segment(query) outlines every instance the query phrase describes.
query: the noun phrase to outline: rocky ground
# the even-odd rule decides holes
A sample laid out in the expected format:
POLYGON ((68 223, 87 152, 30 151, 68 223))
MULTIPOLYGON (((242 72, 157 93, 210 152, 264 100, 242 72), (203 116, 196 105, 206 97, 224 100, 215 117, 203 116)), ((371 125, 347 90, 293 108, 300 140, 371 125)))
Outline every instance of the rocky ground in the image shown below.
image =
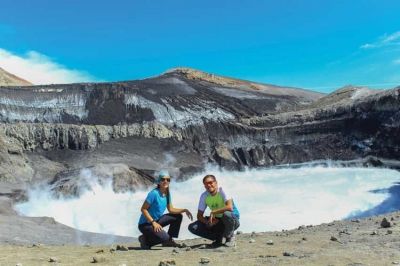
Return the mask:
POLYGON ((400 264, 400 212, 395 212, 386 215, 357 220, 345 221, 336 221, 316 226, 302 226, 293 230, 277 232, 241 233, 237 235, 237 246, 213 248, 209 247, 210 241, 201 239, 178 241, 186 246, 182 248, 168 248, 156 246, 149 250, 140 250, 138 242, 125 243, 104 246, 86 245, 43 245, 39 243, 32 245, 2 245, 0 249, 0 265, 90 265, 97 263, 104 265, 355 265, 393 265, 400 264), (382 222, 385 217, 387 222, 382 222))

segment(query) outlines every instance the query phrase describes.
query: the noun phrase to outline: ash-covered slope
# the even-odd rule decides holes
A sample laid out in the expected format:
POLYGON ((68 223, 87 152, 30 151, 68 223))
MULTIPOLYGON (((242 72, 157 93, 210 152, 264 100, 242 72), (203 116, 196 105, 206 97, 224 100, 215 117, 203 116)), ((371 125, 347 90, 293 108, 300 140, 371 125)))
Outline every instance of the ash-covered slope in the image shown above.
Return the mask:
POLYGON ((266 85, 219 77, 195 70, 181 69, 176 69, 157 77, 143 80, 111 83, 101 83, 35 86, 25 90, 13 88, 4 88, 0 90, 0 122, 35 122, 98 125, 113 125, 121 123, 140 123, 153 121, 168 126, 183 128, 190 125, 199 124, 205 121, 217 121, 232 120, 242 117, 248 117, 290 110, 297 106, 311 103, 323 95, 318 93, 297 89, 266 85))
POLYGON ((10 73, 6 71, 0 67, 0 86, 28 86, 33 85, 33 84, 25 80, 10 73))

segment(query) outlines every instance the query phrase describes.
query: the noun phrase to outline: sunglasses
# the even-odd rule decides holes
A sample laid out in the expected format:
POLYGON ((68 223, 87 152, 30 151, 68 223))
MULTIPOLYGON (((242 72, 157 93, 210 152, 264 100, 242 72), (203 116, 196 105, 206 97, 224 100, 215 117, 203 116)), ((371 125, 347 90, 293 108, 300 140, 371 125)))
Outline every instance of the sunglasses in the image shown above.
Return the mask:
POLYGON ((204 185, 211 185, 216 181, 207 181, 209 182, 204 182, 204 185))
POLYGON ((172 180, 169 178, 160 178, 160 182, 162 182, 167 181, 168 183, 172 180))

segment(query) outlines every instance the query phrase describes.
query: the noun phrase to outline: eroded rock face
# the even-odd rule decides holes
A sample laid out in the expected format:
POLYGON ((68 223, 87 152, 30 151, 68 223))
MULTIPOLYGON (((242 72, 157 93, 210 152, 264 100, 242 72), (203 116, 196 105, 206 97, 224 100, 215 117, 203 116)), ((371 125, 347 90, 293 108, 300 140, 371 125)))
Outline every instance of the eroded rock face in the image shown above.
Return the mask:
POLYGON ((138 169, 130 168, 126 165, 122 164, 98 164, 88 168, 64 171, 57 174, 49 183, 51 189, 58 198, 58 196, 69 197, 71 196, 78 197, 85 191, 90 190, 96 185, 106 185, 107 182, 111 182, 111 186, 116 193, 120 192, 135 191, 141 188, 146 188, 154 183, 154 179, 150 174, 138 169))
MULTIPOLYGON (((178 69, 155 78, 138 81, 112 83, 35 86, 28 89, 1 88, 0 117, 0 137, 5 144, 0 156, 9 173, 18 167, 24 169, 26 178, 35 176, 37 169, 25 154, 36 154, 39 150, 41 155, 65 166, 64 171, 93 167, 99 163, 121 163, 137 169, 159 169, 167 166, 152 154, 154 149, 159 153, 184 154, 174 166, 168 163, 167 167, 176 167, 178 172, 192 172, 208 161, 232 169, 237 169, 321 160, 349 160, 371 156, 388 159, 398 159, 400 143, 399 134, 400 127, 399 88, 385 91, 375 91, 364 88, 347 87, 325 96, 321 94, 302 90, 255 83, 222 77, 188 69, 178 69), (106 143, 114 143, 118 143, 120 152, 113 152, 113 144, 109 145, 107 152, 97 154, 85 165, 70 158, 59 158, 67 150, 86 151, 88 155, 106 143), (147 145, 145 141, 139 141, 132 146, 131 138, 154 140, 161 148, 146 149, 139 144, 147 145)), ((178 178, 185 179, 181 173, 178 178)))

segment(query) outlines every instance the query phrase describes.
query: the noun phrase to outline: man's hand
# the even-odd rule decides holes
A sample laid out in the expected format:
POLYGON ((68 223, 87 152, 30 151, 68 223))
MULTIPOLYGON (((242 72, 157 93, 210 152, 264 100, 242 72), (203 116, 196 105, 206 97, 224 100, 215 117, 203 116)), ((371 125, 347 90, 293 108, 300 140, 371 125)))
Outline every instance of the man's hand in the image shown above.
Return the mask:
POLYGON ((214 212, 211 212, 207 222, 207 227, 211 227, 218 223, 219 219, 218 219, 214 216, 216 215, 212 213, 214 212))
POLYGON ((214 216, 215 216, 211 210, 211 212, 209 218, 209 219, 208 223, 211 224, 213 224, 214 219, 215 220, 214 216))
POLYGON ((152 224, 154 232, 160 232, 162 230, 162 226, 156 222, 153 222, 152 224))

